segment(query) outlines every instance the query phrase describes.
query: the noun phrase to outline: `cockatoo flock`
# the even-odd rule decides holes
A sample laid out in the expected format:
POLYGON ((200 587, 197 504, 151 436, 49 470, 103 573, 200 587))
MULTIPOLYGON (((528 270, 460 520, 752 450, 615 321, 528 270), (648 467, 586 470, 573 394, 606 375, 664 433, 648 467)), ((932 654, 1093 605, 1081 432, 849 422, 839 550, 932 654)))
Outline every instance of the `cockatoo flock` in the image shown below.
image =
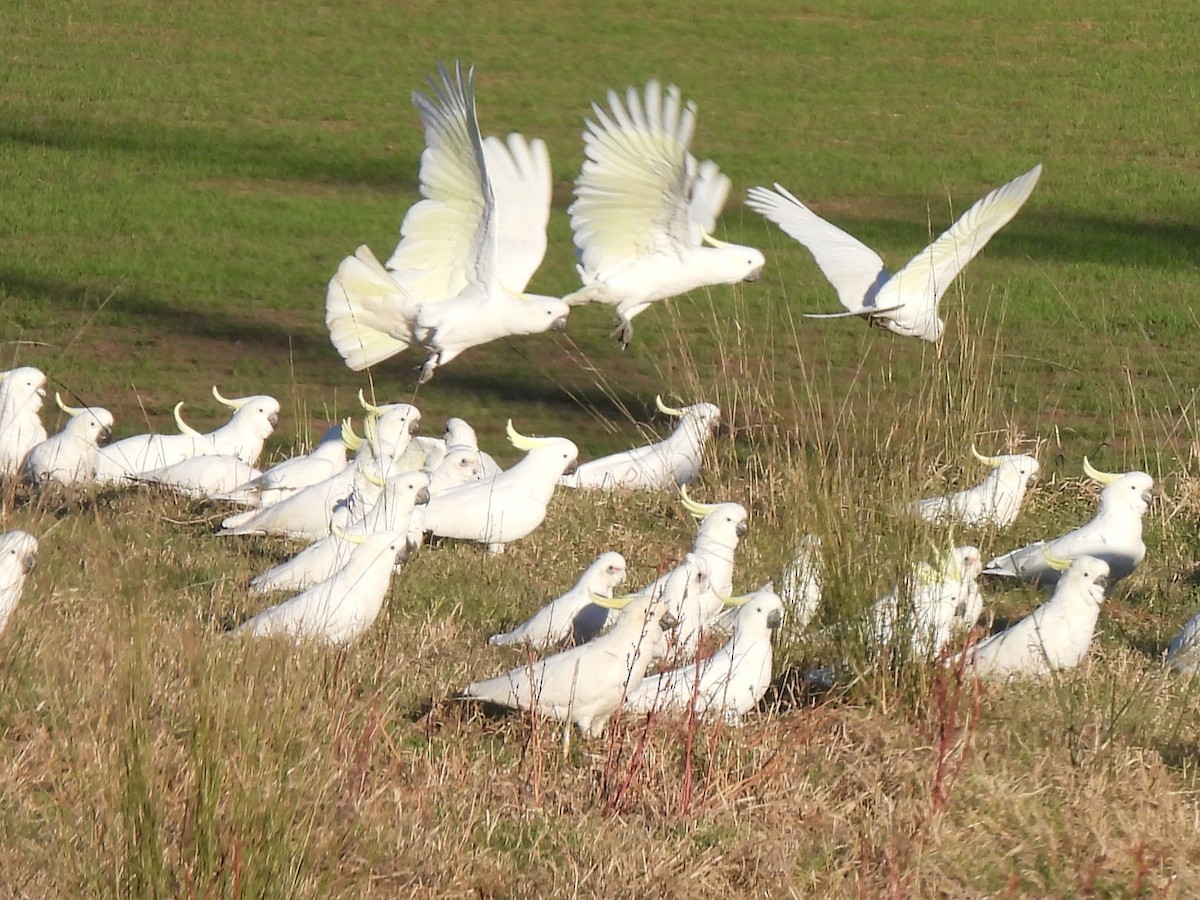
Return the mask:
MULTIPOLYGON (((372 403, 359 391, 364 418, 357 432, 351 419, 334 424, 311 452, 259 470, 264 442, 279 423, 280 403, 270 396, 214 397, 232 410, 228 423, 205 435, 187 425, 179 402, 173 410, 178 434, 141 434, 108 445, 114 423, 108 410, 56 403, 69 418, 60 433, 49 436, 39 420, 48 378, 35 367, 0 372, 0 477, 23 480, 35 490, 75 489, 90 484, 152 486, 240 508, 221 522, 219 536, 270 535, 309 543, 302 552, 251 579, 247 597, 275 596, 233 634, 347 644, 372 628, 405 561, 432 537, 480 543, 493 553, 539 529, 555 490, 672 491, 697 522, 695 541, 678 566, 625 596, 626 559, 616 548, 584 561, 577 582, 488 643, 522 648, 526 662, 463 687, 456 697, 534 711, 596 737, 614 715, 687 714, 737 724, 756 709, 772 681, 774 637, 783 624, 802 632, 820 612, 825 565, 820 537, 806 534, 775 586, 735 595, 734 554, 751 527, 747 508, 735 501, 700 503, 689 495, 722 412, 709 402, 673 407, 656 397, 657 410, 677 421, 663 441, 584 463, 567 437, 528 437, 508 421, 508 439, 525 457, 502 470, 462 419, 450 419, 442 439, 419 436, 420 410, 410 403, 372 403)), ((473 73, 458 64, 429 78, 429 93, 413 93, 427 142, 420 161, 420 199, 402 220, 399 245, 383 265, 365 244, 339 264, 326 289, 325 318, 333 345, 351 370, 362 370, 412 347, 425 353, 420 382, 473 346, 504 337, 564 328, 571 307, 596 301, 613 307, 622 346, 633 338, 632 320, 655 303, 698 288, 756 280, 764 269, 763 253, 712 237, 732 183, 712 161, 697 162, 690 150, 697 107, 655 80, 595 106, 584 132, 585 159, 569 211, 582 287, 563 299, 524 293, 544 254, 551 199, 550 159, 541 140, 482 138, 476 118, 473 73)), ((1083 474, 1103 487, 1095 517, 1070 533, 984 559, 977 546, 949 546, 932 562, 920 561, 854 625, 879 649, 898 646, 931 664, 956 665, 990 680, 1040 676, 1079 665, 1088 651, 1108 584, 1130 575, 1146 555, 1141 526, 1155 486, 1146 472, 1105 473, 1083 459, 1083 474), (1048 585, 1051 597, 1011 627, 977 641, 966 639, 985 611, 979 580, 985 575, 1048 585)), ((981 198, 942 235, 892 276, 874 251, 819 217, 781 185, 751 188, 747 204, 808 248, 846 310, 814 318, 856 316, 896 333, 936 342, 945 330, 937 305, 955 276, 1024 205, 1042 173, 1040 164, 981 198)), ((1039 462, 1031 455, 985 455, 970 449, 989 474, 974 488, 909 504, 907 514, 995 538, 1013 524, 1039 475, 1039 462)), ((21 530, 0 534, 0 630, 7 626, 35 560, 39 541, 21 530)), ((1172 642, 1166 659, 1178 669, 1200 669, 1200 615, 1172 642)))

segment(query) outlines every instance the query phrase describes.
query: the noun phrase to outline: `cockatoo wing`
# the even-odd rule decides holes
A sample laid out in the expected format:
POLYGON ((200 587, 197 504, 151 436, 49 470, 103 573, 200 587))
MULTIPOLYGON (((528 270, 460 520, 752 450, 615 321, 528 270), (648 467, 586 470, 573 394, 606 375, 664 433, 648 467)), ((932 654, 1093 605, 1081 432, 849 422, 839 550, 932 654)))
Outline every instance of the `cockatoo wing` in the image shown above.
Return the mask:
POLYGON ((522 292, 543 260, 547 245, 546 233, 551 207, 552 179, 549 156, 545 143, 539 139, 527 140, 520 134, 513 133, 508 136, 506 144, 496 137, 489 137, 482 142, 487 175, 492 187, 496 209, 498 247, 496 265, 501 284, 510 291, 522 292))
POLYGON ((731 189, 731 180, 721 172, 716 163, 711 160, 705 160, 699 164, 697 176, 693 185, 691 199, 689 206, 689 218, 692 226, 691 235, 692 246, 699 246, 705 234, 711 234, 715 229, 717 220, 726 202, 731 189))
MULTIPOLYGON (((643 95, 630 86, 624 100, 613 90, 607 94, 611 113, 593 104, 594 120, 588 120, 584 134, 585 160, 575 186, 575 200, 568 211, 584 271, 598 272, 653 252, 675 252, 692 245, 691 206, 698 165, 688 151, 695 123, 695 104, 683 102, 679 89, 671 84, 665 91, 654 79, 645 86, 643 95)), ((716 192, 720 185, 711 182, 704 190, 716 192)))
POLYGON ((1029 171, 992 191, 978 201, 935 241, 903 267, 880 291, 877 300, 880 304, 921 306, 934 313, 938 303, 956 276, 986 245, 993 235, 1013 218, 1029 197, 1038 180, 1042 168, 1040 164, 1029 171))
POLYGON ((779 226, 783 231, 806 247, 825 276, 837 291, 839 299, 849 312, 832 314, 836 316, 874 314, 884 311, 874 306, 875 294, 888 278, 882 259, 862 242, 818 216, 781 185, 776 183, 773 190, 761 187, 750 188, 746 205, 779 226))
POLYGON ((454 298, 470 285, 488 284, 493 280, 497 250, 497 233, 494 197, 488 178, 475 107, 473 66, 463 77, 461 62, 456 61, 453 78, 443 65, 439 65, 439 78, 429 77, 433 98, 414 91, 412 98, 424 123, 426 143, 420 162, 420 191, 424 199, 410 208, 401 226, 402 239, 386 265, 399 282, 423 303, 454 298))
POLYGON ((378 363, 406 349, 412 340, 412 323, 415 318, 418 304, 411 294, 398 284, 366 245, 361 245, 354 255, 344 259, 328 285, 326 301, 326 321, 331 341, 350 368, 357 371, 378 363))

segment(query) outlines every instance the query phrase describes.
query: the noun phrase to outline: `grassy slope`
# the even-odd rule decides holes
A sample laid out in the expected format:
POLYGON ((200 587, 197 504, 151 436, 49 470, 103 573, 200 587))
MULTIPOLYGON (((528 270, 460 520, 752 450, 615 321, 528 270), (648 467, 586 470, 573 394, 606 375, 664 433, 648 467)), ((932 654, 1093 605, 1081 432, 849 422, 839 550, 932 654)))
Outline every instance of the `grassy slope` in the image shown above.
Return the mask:
MULTIPOLYGON (((341 257, 362 240, 386 253, 413 192, 420 137, 407 97, 438 57, 475 60, 483 129, 543 136, 551 147, 559 209, 537 290, 566 292, 574 276, 565 216, 583 112, 604 90, 657 76, 677 82, 701 105, 696 151, 717 158, 736 186, 723 231, 767 250, 772 265, 761 284, 680 300, 639 317, 635 344, 623 355, 608 343, 605 311, 576 310, 568 333, 473 349, 418 395, 427 423, 465 414, 495 452, 506 415, 532 431, 569 433, 592 452, 627 445, 656 393, 717 398, 738 427, 701 494, 744 499, 756 517, 739 562, 739 586, 775 575, 795 533, 815 529, 836 549, 829 622, 887 589, 924 535, 892 525, 893 500, 958 479, 965 433, 991 446, 1040 436, 1048 481, 1010 537, 977 536, 987 551, 1070 525, 1091 507, 1072 477, 1084 451, 1110 466, 1148 465, 1169 488, 1150 520, 1151 562, 1106 604, 1103 641, 1085 671, 1056 685, 988 691, 954 711, 937 676, 915 667, 868 677, 835 703, 765 715, 738 734, 700 732, 691 755, 667 725, 642 742, 637 726, 562 759, 550 732, 522 720, 483 721, 428 701, 503 663, 479 641, 567 582, 602 548, 620 546, 641 578, 687 545, 690 527, 669 500, 557 500, 545 529, 498 560, 458 546, 422 554, 403 575, 381 628, 347 654, 224 645, 212 632, 254 607, 239 585, 284 550, 272 543, 224 544, 206 534, 216 514, 157 498, 104 497, 60 510, 6 495, 2 525, 34 531, 44 548, 0 665, 2 881, 30 892, 393 894, 418 885, 432 893, 657 890, 935 893, 1196 891, 1194 803, 1195 699, 1190 686, 1159 675, 1154 655, 1196 604, 1197 498, 1186 476, 1197 437, 1194 362, 1197 323, 1196 10, 1161 2, 1115 12, 1088 4, 879 3, 692 7, 623 3, 501 9, 492 4, 239 5, 215 3, 20 4, 0 13, 10 47, 0 99, 6 199, 0 215, 0 364, 36 363, 72 395, 113 408, 123 434, 156 424, 181 396, 199 426, 218 418, 206 387, 276 392, 288 412, 279 445, 340 412, 363 380, 339 364, 321 325, 323 285, 341 257), (1027 209, 988 247, 946 299, 951 332, 941 353, 845 322, 815 324, 796 316, 836 302, 805 252, 739 206, 745 186, 779 180, 899 265, 972 200, 1040 160, 1047 169, 1027 209), (958 776, 944 805, 936 787, 939 760, 958 776)), ((374 373, 382 394, 408 396, 411 360, 374 373)), ((823 653, 798 641, 784 647, 781 673, 823 653)), ((1034 599, 1020 590, 996 597, 999 618, 1021 613, 1034 599)))

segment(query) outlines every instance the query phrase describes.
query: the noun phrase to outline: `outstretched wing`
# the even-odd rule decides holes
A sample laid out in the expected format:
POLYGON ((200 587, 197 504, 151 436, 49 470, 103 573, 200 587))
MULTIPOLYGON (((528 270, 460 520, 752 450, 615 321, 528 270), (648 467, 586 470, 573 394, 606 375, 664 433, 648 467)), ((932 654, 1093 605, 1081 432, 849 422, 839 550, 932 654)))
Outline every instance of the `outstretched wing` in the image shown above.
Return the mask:
POLYGON ((419 305, 379 262, 367 245, 361 245, 353 256, 345 258, 328 284, 325 311, 325 318, 331 341, 350 368, 359 371, 403 351, 412 341, 412 327, 419 305))
POLYGON ((717 220, 727 200, 731 187, 731 180, 721 172, 716 163, 711 160, 705 160, 699 164, 697 175, 692 188, 691 200, 689 206, 689 218, 692 226, 691 235, 691 245, 699 246, 705 234, 713 234, 717 220))
POLYGON ((400 283, 423 303, 453 298, 470 285, 488 284, 494 276, 497 241, 494 198, 485 167, 484 153, 475 111, 473 66, 463 78, 461 62, 456 60, 453 76, 439 63, 439 78, 428 78, 433 97, 415 91, 412 98, 425 127, 426 148, 420 159, 420 192, 425 198, 408 210, 401 227, 402 238, 386 265, 400 283))
POLYGON ((984 247, 995 233, 1012 219, 1029 197, 1038 180, 1042 168, 1040 164, 1026 173, 992 191, 978 201, 936 240, 901 269, 880 293, 879 302, 925 308, 931 316, 936 313, 936 306, 956 276, 984 247))
POLYGON ((847 315, 871 315, 884 311, 874 306, 875 295, 888 278, 882 259, 863 243, 815 214, 777 182, 773 190, 761 187, 750 188, 747 206, 779 226, 784 232, 805 246, 812 254, 816 263, 837 291, 840 301, 849 313, 831 314, 835 317, 847 315))
POLYGON ((493 190, 496 212, 497 247, 496 268, 501 284, 510 291, 522 292, 541 263, 547 247, 546 233, 551 207, 552 179, 549 156, 545 143, 539 139, 528 141, 522 135, 514 133, 508 136, 507 144, 496 137, 489 137, 482 142, 487 175, 493 190))
POLYGON ((585 160, 575 186, 575 200, 568 211, 584 271, 594 273, 653 252, 675 252, 692 245, 690 211, 697 164, 688 151, 695 123, 695 104, 682 101, 679 89, 671 84, 664 93, 659 83, 652 79, 641 94, 633 86, 627 90, 624 102, 615 91, 608 92, 609 112, 593 104, 594 120, 588 120, 584 134, 585 160))

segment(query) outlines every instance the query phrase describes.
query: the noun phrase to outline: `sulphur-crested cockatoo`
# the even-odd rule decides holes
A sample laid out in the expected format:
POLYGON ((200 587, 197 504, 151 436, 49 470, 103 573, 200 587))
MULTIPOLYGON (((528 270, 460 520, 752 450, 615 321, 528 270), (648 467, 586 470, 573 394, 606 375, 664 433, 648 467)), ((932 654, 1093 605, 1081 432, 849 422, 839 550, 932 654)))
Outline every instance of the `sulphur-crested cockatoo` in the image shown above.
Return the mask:
POLYGON ((581 262, 578 269, 584 287, 565 298, 572 306, 595 301, 614 307, 618 321, 617 334, 623 346, 632 339, 632 319, 655 302, 707 286, 758 280, 766 261, 757 249, 715 240, 711 235, 729 192, 730 182, 713 161, 697 162, 689 150, 695 124, 696 104, 682 101, 680 89, 651 80, 641 92, 630 86, 623 100, 615 90, 608 93, 609 110, 593 104, 594 118, 587 121, 584 136, 585 161, 575 185, 575 199, 568 211, 581 262))
POLYGON ((25 457, 32 448, 47 439, 47 433, 38 416, 46 394, 46 374, 33 367, 20 367, 0 373, 0 475, 19 473, 25 457))
POLYGON ((637 689, 649 665, 662 654, 666 643, 663 628, 674 623, 658 596, 638 596, 633 598, 598 600, 603 605, 624 606, 613 628, 594 640, 487 680, 469 684, 461 695, 512 708, 531 709, 546 717, 574 723, 585 737, 599 737, 628 693, 637 689))
POLYGON ((847 233, 816 215, 777 182, 773 190, 757 186, 749 191, 748 206, 777 225, 811 252, 816 263, 836 290, 846 312, 830 314, 810 314, 811 319, 857 316, 895 333, 934 342, 940 338, 945 327, 937 309, 939 301, 960 271, 981 251, 993 235, 1013 218, 1028 198, 1041 174, 1039 165, 981 198, 932 244, 906 264, 900 271, 890 277, 879 255, 847 233))
POLYGON ((260 593, 287 590, 302 590, 329 577, 344 565, 354 549, 353 539, 358 536, 383 531, 409 533, 409 520, 415 506, 429 501, 428 477, 418 472, 399 473, 387 480, 382 494, 366 514, 343 530, 339 529, 312 544, 300 553, 251 580, 250 591, 260 593))
POLYGON ((1099 510, 1093 519, 1079 528, 1051 541, 1041 541, 996 557, 987 562, 984 572, 992 575, 1016 577, 1026 581, 1051 584, 1058 580, 1059 571, 1047 563, 1047 556, 1069 559, 1085 554, 1104 560, 1110 569, 1106 574, 1112 584, 1129 575, 1145 557, 1146 549, 1142 536, 1143 517, 1153 499, 1153 478, 1144 472, 1134 471, 1123 474, 1099 472, 1084 458, 1084 470, 1088 477, 1105 486, 1100 495, 1099 510))
POLYGON ((569 308, 561 299, 523 293, 545 252, 551 192, 551 172, 545 143, 512 134, 506 144, 494 138, 481 140, 475 107, 473 67, 463 76, 461 64, 456 62, 453 74, 440 66, 438 77, 429 79, 432 96, 415 91, 412 97, 424 124, 426 147, 421 157, 420 188, 423 199, 409 210, 401 227, 402 238, 385 269, 365 245, 342 263, 327 289, 326 320, 332 342, 351 369, 362 370, 416 344, 428 352, 420 380, 427 382, 438 368, 473 346, 512 335, 535 334, 565 327, 569 308))
POLYGON ((18 530, 0 534, 0 633, 4 630, 10 617, 20 598, 23 589, 25 578, 35 564, 38 545, 36 538, 26 532, 18 530))
POLYGON ((823 558, 821 552, 821 540, 817 535, 806 534, 798 542, 791 559, 783 570, 779 594, 792 627, 799 631, 806 629, 818 611, 822 599, 823 587, 823 558))
POLYGON ((783 601, 766 585, 751 594, 726 600, 736 611, 731 623, 731 636, 727 643, 711 656, 643 680, 640 686, 626 700, 625 710, 645 713, 694 710, 699 716, 721 716, 731 725, 740 724, 741 718, 757 706, 771 683, 773 655, 772 640, 783 619, 783 601))
POLYGON ((325 480, 344 471, 347 465, 347 445, 342 439, 342 428, 340 424, 328 428, 318 445, 310 452, 281 461, 246 483, 240 484, 227 494, 217 498, 253 507, 260 508, 272 505, 304 488, 325 480))
POLYGON ((956 632, 961 633, 974 625, 982 611, 983 604, 977 581, 982 570, 981 555, 977 547, 965 546, 952 549, 943 555, 937 567, 921 562, 916 563, 900 585, 874 605, 871 611, 874 634, 881 644, 891 643, 898 636, 906 637, 914 655, 928 659, 937 657, 956 632))
POLYGON ((282 636, 326 642, 332 644, 345 644, 358 637, 374 623, 386 598, 397 559, 407 545, 404 533, 387 531, 347 537, 356 546, 344 566, 333 575, 294 597, 255 616, 240 626, 235 632, 256 637, 282 636))
POLYGON ((1012 524, 1019 512, 1028 488, 1036 484, 1040 468, 1036 459, 1031 456, 1015 454, 988 457, 982 455, 972 446, 972 456, 992 470, 981 483, 969 489, 945 496, 920 500, 910 507, 925 521, 946 524, 959 523, 972 527, 992 527, 1003 529, 1012 524))
POLYGON ((707 403, 696 404, 679 409, 666 406, 660 397, 655 397, 658 410, 679 420, 673 432, 663 441, 607 456, 581 464, 573 474, 563 478, 561 482, 565 487, 609 490, 632 489, 659 490, 674 490, 677 486, 690 484, 699 473, 706 443, 719 424, 721 412, 717 406, 707 403))
MULTIPOLYGON (((597 610, 602 616, 607 612, 593 603, 592 596, 608 599, 612 597, 614 588, 623 582, 626 576, 626 561, 621 554, 609 551, 601 554, 585 571, 569 591, 545 605, 526 622, 506 633, 493 635, 488 642, 493 645, 527 644, 535 649, 542 649, 562 643, 576 635, 576 619, 588 610, 597 610)), ((599 629, 594 627, 589 632, 599 629)))
POLYGON ((76 486, 91 483, 95 477, 97 452, 110 439, 114 416, 107 410, 99 407, 71 407, 64 404, 60 395, 55 393, 56 404, 70 417, 61 431, 31 448, 21 466, 22 478, 31 483, 38 484, 49 482, 76 486))
POLYGON ((525 537, 542 523, 550 500, 561 476, 575 467, 578 453, 576 445, 567 439, 558 437, 532 438, 519 434, 509 420, 507 428, 510 440, 517 449, 526 451, 526 456, 512 467, 489 479, 476 480, 434 495, 425 510, 424 529, 435 536, 486 543, 492 552, 502 552, 504 544, 525 537))
POLYGON ((1069 560, 1060 560, 1050 555, 1045 557, 1047 566, 1065 570, 1048 601, 1009 628, 982 641, 970 652, 969 661, 981 678, 1002 680, 1017 676, 1043 676, 1052 671, 1072 669, 1083 660, 1091 643, 1108 579, 1109 567, 1103 560, 1084 554, 1069 560))

